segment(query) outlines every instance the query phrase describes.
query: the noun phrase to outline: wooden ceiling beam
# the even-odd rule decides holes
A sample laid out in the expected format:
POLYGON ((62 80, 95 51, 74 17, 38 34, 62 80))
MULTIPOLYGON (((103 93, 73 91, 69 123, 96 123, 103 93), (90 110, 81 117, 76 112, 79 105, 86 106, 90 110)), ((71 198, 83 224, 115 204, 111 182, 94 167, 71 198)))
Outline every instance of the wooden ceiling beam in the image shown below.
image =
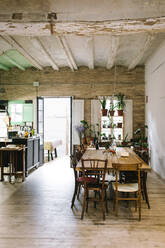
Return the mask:
POLYGON ((18 22, 10 21, 6 21, 0 22, 0 31, 1 35, 12 35, 35 36, 48 36, 52 33, 59 35, 71 34, 82 35, 106 34, 110 33, 115 35, 116 34, 121 34, 142 33, 146 32, 150 33, 165 32, 165 17, 142 18, 127 20, 128 19, 122 20, 118 20, 96 21, 98 22, 90 21, 54 21, 52 25, 52 30, 50 33, 50 22, 46 21, 34 22, 26 22, 26 20, 22 20, 18 22))
POLYGON ((36 37, 35 39, 38 43, 41 49, 44 54, 45 57, 47 57, 47 59, 51 65, 54 70, 59 70, 58 66, 57 65, 54 61, 52 57, 51 58, 51 54, 48 52, 48 50, 43 43, 42 40, 36 37))
POLYGON ((108 55, 107 63, 106 67, 107 69, 111 69, 113 67, 117 53, 117 52, 119 45, 119 39, 118 35, 116 38, 116 36, 112 36, 112 38, 110 46, 110 51, 108 55))
POLYGON ((94 69, 94 48, 93 37, 88 37, 87 41, 88 55, 88 65, 89 69, 94 69))
POLYGON ((139 64, 144 55, 144 54, 146 51, 151 45, 152 41, 154 38, 153 36, 149 35, 148 35, 144 45, 142 47, 140 51, 139 50, 137 55, 128 67, 129 71, 130 70, 135 68, 137 64, 139 64))
POLYGON ((5 35, 7 36, 1 36, 1 38, 5 40, 8 43, 21 54, 36 68, 41 70, 43 69, 41 65, 29 54, 27 52, 13 37, 9 36, 5 35))
POLYGON ((68 64, 72 71, 76 70, 78 69, 73 57, 71 50, 68 44, 66 39, 64 38, 66 37, 56 36, 57 39, 64 52, 65 53, 68 64))

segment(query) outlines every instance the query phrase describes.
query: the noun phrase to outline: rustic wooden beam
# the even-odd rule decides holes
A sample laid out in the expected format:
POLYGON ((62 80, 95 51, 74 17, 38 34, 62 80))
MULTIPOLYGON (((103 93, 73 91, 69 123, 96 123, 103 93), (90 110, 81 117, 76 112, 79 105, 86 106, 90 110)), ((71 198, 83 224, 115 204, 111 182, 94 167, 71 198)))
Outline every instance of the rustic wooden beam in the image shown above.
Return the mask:
POLYGON ((40 39, 36 37, 35 39, 40 47, 42 51, 43 52, 45 57, 47 57, 47 59, 51 65, 54 70, 59 70, 58 66, 57 65, 54 61, 52 57, 51 56, 51 55, 48 50, 45 46, 42 40, 43 39, 40 39))
POLYGON ((0 65, 0 69, 2 69, 6 71, 9 71, 9 68, 1 64, 0 65))
POLYGON ((0 22, 0 31, 1 35, 13 35, 36 36, 48 36, 52 33, 57 35, 72 34, 80 35, 107 34, 109 33, 114 34, 125 34, 151 32, 151 33, 164 32, 165 30, 165 16, 161 17, 157 17, 126 20, 118 20, 96 21, 98 22, 90 21, 71 21, 73 22, 65 21, 55 21, 52 23, 51 32, 50 31, 50 22, 46 21, 36 22, 26 22, 23 18, 20 22, 8 21, 0 22))
POLYGON ((146 40, 145 43, 140 50, 137 55, 131 63, 128 68, 130 70, 135 68, 138 63, 139 65, 139 63, 143 57, 145 52, 146 52, 146 51, 150 46, 154 37, 150 35, 148 35, 146 40))
POLYGON ((25 50, 13 37, 9 36, 5 35, 7 36, 1 36, 1 38, 5 40, 8 43, 20 53, 36 68, 41 70, 43 69, 41 65, 29 54, 25 50))
POLYGON ((88 37, 87 40, 88 56, 88 65, 89 69, 94 69, 94 48, 93 41, 93 37, 88 37))
POLYGON ((116 36, 112 36, 112 38, 110 46, 110 53, 108 55, 107 63, 106 67, 107 69, 111 69, 113 67, 115 60, 115 59, 119 45, 119 36, 115 37, 116 36))
POLYGON ((73 57, 69 46, 65 38, 60 36, 55 37, 58 39, 59 43, 61 46, 66 56, 67 61, 69 66, 70 66, 70 67, 73 72, 75 68, 76 71, 78 69, 73 57))

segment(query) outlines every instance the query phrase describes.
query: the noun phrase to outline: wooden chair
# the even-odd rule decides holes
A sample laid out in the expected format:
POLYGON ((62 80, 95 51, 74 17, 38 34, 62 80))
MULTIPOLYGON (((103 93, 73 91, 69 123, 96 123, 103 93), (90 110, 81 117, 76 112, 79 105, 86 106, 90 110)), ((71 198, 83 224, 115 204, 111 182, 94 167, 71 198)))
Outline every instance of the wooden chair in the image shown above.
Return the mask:
MULTIPOLYGON (((74 175, 75 183, 74 191, 71 204, 71 208, 73 208, 76 196, 77 196, 78 201, 79 200, 79 196, 81 187, 83 184, 83 177, 79 175, 79 173, 76 169, 77 164, 82 155, 82 153, 80 157, 80 153, 77 153, 77 157, 76 155, 72 155, 70 156, 71 162, 71 167, 72 167, 74 171, 74 175)), ((94 183, 95 181, 96 183, 96 179, 92 177, 88 177, 88 182, 94 183)))
POLYGON ((86 212, 88 209, 88 201, 91 200, 95 202, 93 203, 100 202, 102 203, 102 205, 103 220, 105 220, 105 202, 106 204, 106 210, 108 213, 107 200, 106 194, 107 186, 105 183, 105 176, 107 169, 107 160, 91 159, 81 159, 82 165, 83 179, 84 195, 83 200, 83 204, 81 216, 81 218, 82 220, 84 216, 85 206, 86 208, 86 212), (95 196, 93 198, 89 198, 89 191, 93 191, 95 192, 95 196), (94 183, 89 182, 88 178, 91 177, 92 177, 96 179, 96 182, 94 183), (99 194, 99 198, 95 197, 97 196, 96 192, 97 193, 99 194))
POLYGON ((115 173, 116 181, 112 183, 112 186, 115 193, 115 208, 116 216, 118 216, 118 201, 123 201, 121 200, 128 201, 135 201, 136 204, 135 207, 137 210, 137 204, 138 202, 139 218, 139 222, 141 219, 141 190, 140 171, 141 163, 131 164, 126 165, 124 164, 119 164, 113 163, 112 165, 115 170, 115 173), (132 171, 137 172, 138 176, 138 179, 137 183, 120 183, 118 179, 119 179, 119 172, 121 171, 132 171), (118 195, 121 193, 127 193, 126 197, 122 197, 118 195), (129 193, 134 194, 134 196, 129 196, 129 193))
MULTIPOLYGON (((150 205, 149 200, 147 188, 147 171, 141 171, 141 190, 143 198, 146 202, 148 207, 148 209, 150 209, 150 205)), ((146 163, 149 164, 150 159, 148 150, 143 150, 143 149, 141 150, 137 149, 137 150, 135 149, 136 154, 146 163)))

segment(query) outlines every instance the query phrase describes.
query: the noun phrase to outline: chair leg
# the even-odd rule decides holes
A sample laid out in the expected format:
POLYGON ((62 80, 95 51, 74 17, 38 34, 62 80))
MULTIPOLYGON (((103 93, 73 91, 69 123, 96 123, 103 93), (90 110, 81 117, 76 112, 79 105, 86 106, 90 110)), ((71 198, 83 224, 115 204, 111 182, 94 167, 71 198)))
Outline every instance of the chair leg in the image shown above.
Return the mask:
POLYGON ((116 190, 116 194, 115 198, 116 196, 115 203, 115 208, 116 216, 118 216, 118 192, 116 190))
POLYGON ((75 199, 77 192, 78 188, 78 184, 79 183, 75 182, 75 186, 74 193, 72 199, 71 208, 73 208, 75 200, 75 199))
POLYGON ((103 216, 103 220, 105 220, 105 211, 104 202, 105 198, 104 194, 104 190, 102 190, 102 208, 103 216))
POLYGON ((138 201, 139 204, 139 221, 141 221, 141 195, 138 196, 139 202, 138 201))
POLYGON ((89 195, 89 191, 87 189, 86 200, 86 213, 88 210, 88 201, 89 195))
POLYGON ((85 208, 86 202, 87 193, 85 189, 84 191, 83 204, 81 216, 81 221, 83 219, 84 215, 85 208))
MULTIPOLYGON (((95 198, 97 197, 97 191, 94 192, 95 198)), ((96 201, 94 201, 94 208, 96 208, 96 201)))
POLYGON ((77 200, 79 200, 79 197, 81 189, 81 184, 78 185, 77 200))
MULTIPOLYGON (((135 210, 137 213, 137 200, 135 200, 135 210)), ((137 198, 137 192, 135 192, 135 198, 137 198)))
POLYGON ((107 195, 106 188, 105 191, 105 201, 106 211, 108 214, 108 208, 107 195))

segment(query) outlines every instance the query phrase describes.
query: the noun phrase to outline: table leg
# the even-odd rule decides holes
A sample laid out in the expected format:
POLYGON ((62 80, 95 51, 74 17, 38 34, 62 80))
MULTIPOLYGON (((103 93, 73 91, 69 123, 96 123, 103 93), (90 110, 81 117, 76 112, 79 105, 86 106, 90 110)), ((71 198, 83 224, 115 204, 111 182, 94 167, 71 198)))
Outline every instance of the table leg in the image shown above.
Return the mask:
POLYGON ((150 209, 150 207, 148 195, 146 182, 147 180, 147 172, 143 172, 143 189, 146 202, 148 206, 148 209, 150 209))
POLYGON ((25 180, 25 158, 24 157, 25 151, 23 148, 22 153, 22 182, 26 181, 25 180))
POLYGON ((55 157, 57 157, 57 150, 58 149, 54 148, 55 157))
POLYGON ((2 152, 0 150, 0 159, 1 173, 1 180, 0 181, 3 181, 4 180, 3 175, 3 167, 4 169, 3 165, 2 152))
POLYGON ((53 161, 53 153, 51 151, 51 158, 53 161))
POLYGON ((50 154, 48 149, 48 161, 50 161, 50 154))
POLYGON ((1 164, 1 181, 4 181, 4 174, 3 176, 4 170, 4 168, 1 164))

